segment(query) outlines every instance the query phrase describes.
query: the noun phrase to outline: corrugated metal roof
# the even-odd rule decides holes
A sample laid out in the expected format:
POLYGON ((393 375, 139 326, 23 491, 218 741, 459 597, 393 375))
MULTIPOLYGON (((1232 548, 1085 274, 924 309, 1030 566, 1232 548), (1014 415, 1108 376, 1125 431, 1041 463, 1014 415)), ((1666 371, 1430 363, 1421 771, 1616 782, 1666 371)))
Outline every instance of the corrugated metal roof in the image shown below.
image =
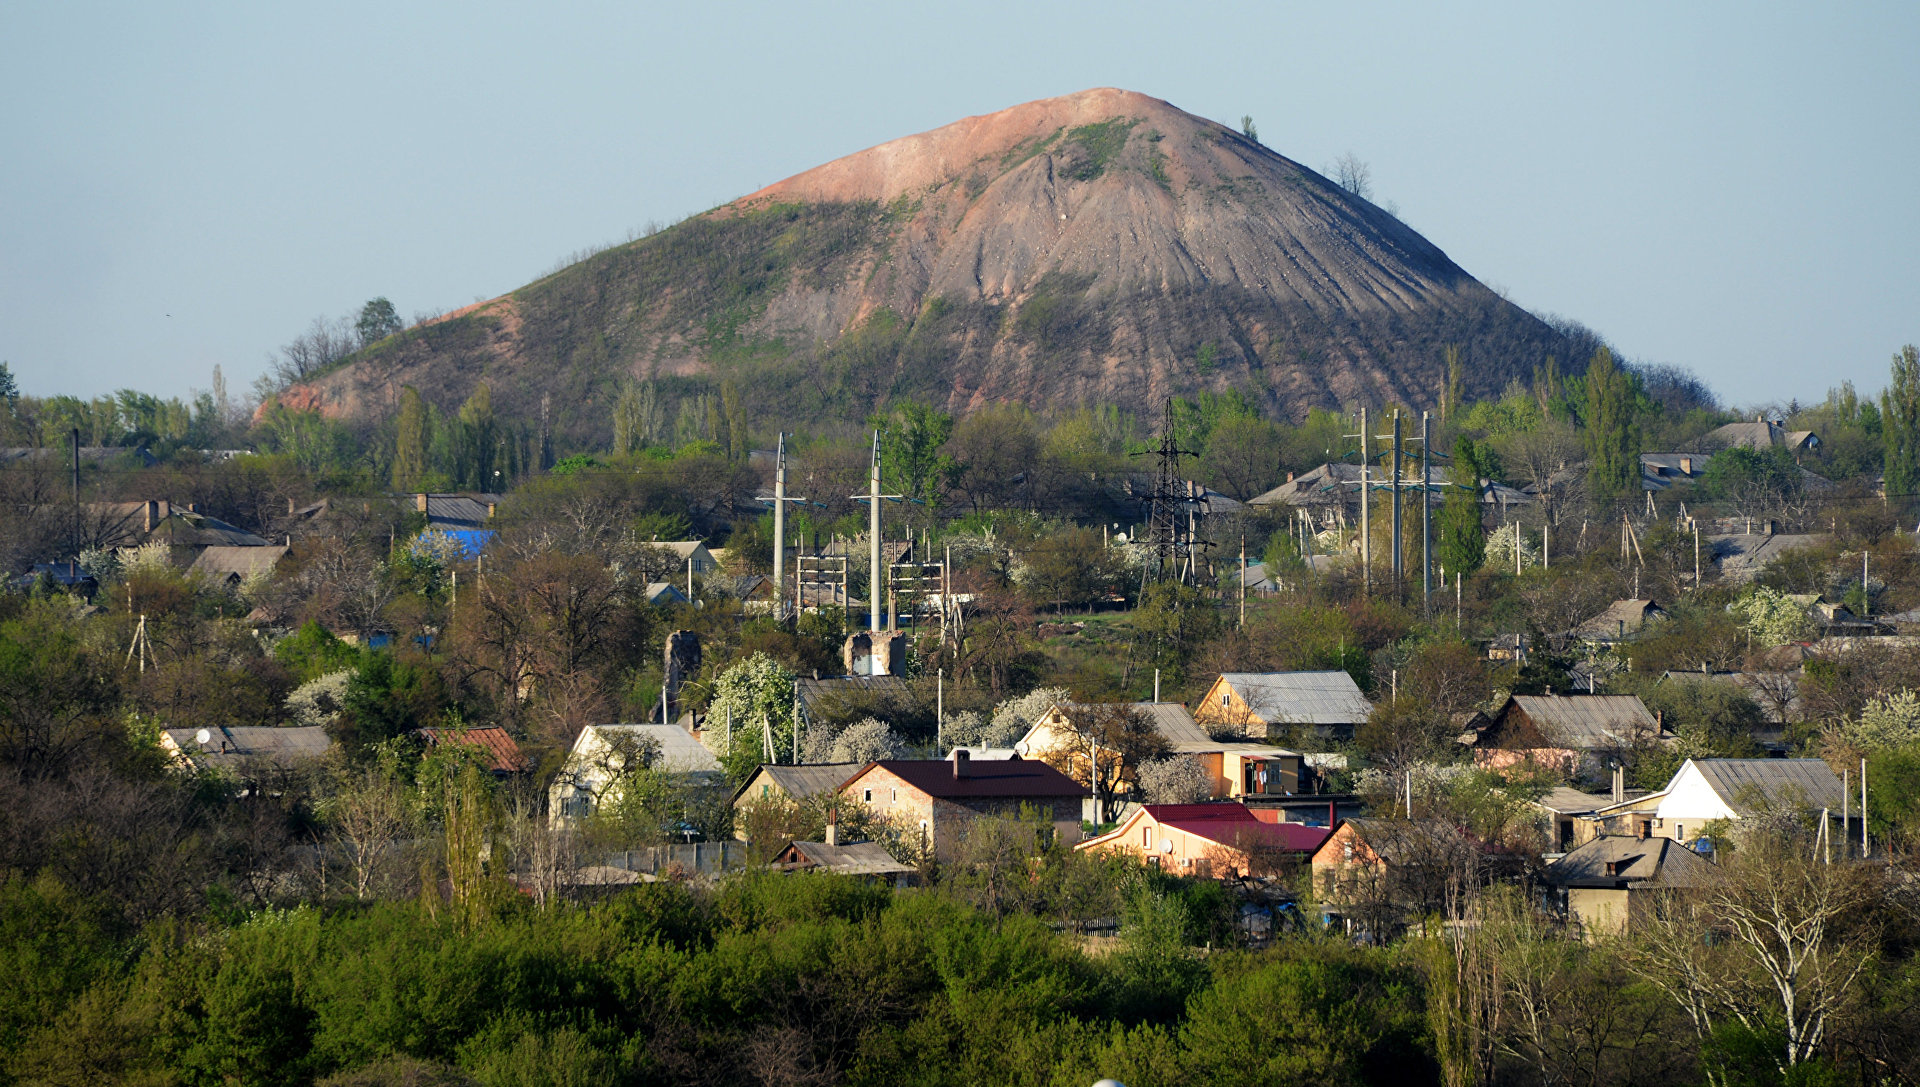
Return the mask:
POLYGON ((526 761, 517 744, 504 729, 497 727, 476 727, 472 728, 424 728, 417 730, 430 747, 444 742, 470 745, 480 748, 487 757, 487 769, 499 773, 516 773, 526 769, 526 761))
POLYGON ((824 764, 782 765, 762 764, 736 794, 735 800, 753 791, 753 786, 764 778, 779 787, 785 796, 797 800, 835 791, 863 766, 858 763, 832 763, 824 764))
POLYGON ((1585 886, 1612 887, 1630 884, 1654 887, 1698 887, 1709 883, 1716 875, 1712 864, 1682 844, 1666 838, 1642 838, 1622 836, 1600 836, 1582 845, 1548 867, 1544 876, 1548 883, 1559 886, 1585 886), (1618 866, 1612 874, 1607 871, 1610 863, 1618 866))
POLYGON ((841 845, 796 841, 791 843, 793 850, 811 866, 838 874, 855 875, 887 875, 912 873, 917 870, 894 859, 879 843, 866 842, 841 845))
POLYGON ((656 768, 672 773, 722 772, 722 768, 715 756, 684 728, 673 724, 608 724, 588 727, 602 732, 651 737, 659 744, 660 753, 656 768))
POLYGON ((1533 803, 1559 814, 1583 813, 1597 810, 1613 803, 1611 796, 1601 796, 1566 787, 1555 787, 1548 790, 1533 803))
POLYGON ((1567 696, 1514 695, 1511 700, 1527 717, 1552 746, 1582 750, 1609 749, 1627 746, 1658 734, 1659 724, 1637 696, 1588 694, 1567 696))
POLYGON ((1080 798, 1088 795, 1088 790, 1063 773, 1037 760, 1015 759, 969 764, 966 776, 957 778, 950 760, 883 760, 869 764, 845 784, 852 785, 872 767, 884 768, 929 796, 950 799, 1020 797, 1049 798, 1080 798))
POLYGON ((219 768, 236 769, 250 761, 265 761, 284 765, 324 755, 334 743, 321 726, 282 727, 260 726, 240 726, 206 729, 178 728, 165 730, 166 735, 180 755, 199 769, 219 768), (208 742, 202 745, 197 738, 200 731, 208 732, 208 742))
POLYGON ((1768 807, 1824 807, 1839 810, 1843 803, 1843 785, 1839 778, 1822 759, 1697 759, 1690 762, 1728 807, 1741 814, 1768 807))
POLYGON ((1222 677, 1261 720, 1269 724, 1285 723, 1323 725, 1364 723, 1373 709, 1349 674, 1343 671, 1304 671, 1269 673, 1223 673, 1222 677))
POLYGON ((1258 844, 1298 852, 1309 853, 1317 849, 1331 833, 1330 828, 1294 823, 1271 823, 1261 820, 1241 803, 1216 803, 1180 805, 1148 805, 1142 810, 1158 823, 1212 841, 1231 846, 1258 844))
POLYGON ((815 678, 802 678, 796 681, 797 692, 803 711, 810 719, 830 708, 827 704, 836 699, 855 698, 867 695, 886 693, 905 697, 911 695, 911 688, 905 677, 895 676, 854 675, 850 676, 815 678))
MULTIPOLYGON (((1175 702, 1135 702, 1127 705, 1147 719, 1162 738, 1171 744, 1194 743, 1212 743, 1205 731, 1195 721, 1191 713, 1184 704, 1175 702)), ((1058 708, 1069 716, 1097 709, 1106 704, 1096 703, 1061 703, 1058 708)))
POLYGON ((213 545, 201 551, 189 568, 189 572, 213 578, 236 576, 244 580, 259 574, 270 573, 289 550, 286 546, 253 546, 213 545))

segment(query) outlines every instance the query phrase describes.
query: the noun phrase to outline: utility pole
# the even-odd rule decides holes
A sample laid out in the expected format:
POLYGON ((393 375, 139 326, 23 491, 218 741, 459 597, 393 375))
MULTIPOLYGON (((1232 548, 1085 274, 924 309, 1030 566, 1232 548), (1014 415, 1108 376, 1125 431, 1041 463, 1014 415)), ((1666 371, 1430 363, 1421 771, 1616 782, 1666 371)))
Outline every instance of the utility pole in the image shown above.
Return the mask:
POLYGON ((72 507, 71 552, 76 562, 79 552, 81 514, 80 509, 80 478, 79 431, 77 427, 70 428, 71 450, 72 507))
POLYGON ((1431 615, 1432 560, 1431 521, 1430 431, 1430 412, 1422 412, 1422 428, 1420 440, 1422 445, 1420 491, 1422 510, 1422 541, 1423 581, 1422 586, 1423 614, 1430 619, 1431 615))
POLYGON ((939 668, 937 673, 936 730, 936 751, 944 751, 944 668, 939 668))
POLYGON ((784 579, 785 507, 786 503, 785 490, 787 470, 784 443, 784 431, 778 437, 774 486, 774 554, 773 558, 774 580, 774 593, 776 602, 784 597, 784 579))
POLYGON ((1695 581, 1694 587, 1697 592, 1701 587, 1701 572, 1699 530, 1697 519, 1690 518, 1693 540, 1693 550, 1695 581))
POLYGON ((1369 460, 1368 439, 1369 432, 1368 409, 1362 406, 1359 413, 1360 417, 1359 431, 1361 476, 1360 481, 1361 544, 1363 580, 1363 595, 1371 597, 1371 558, 1369 460))
POLYGON ((1247 569, 1246 538, 1243 532, 1241 545, 1239 581, 1239 618, 1238 625, 1239 629, 1244 629, 1246 613, 1246 581, 1247 569))
POLYGON ((1403 599, 1404 574, 1404 563, 1402 537, 1402 478, 1403 460, 1401 411, 1397 408, 1393 411, 1392 448, 1391 519, 1391 538, 1392 554, 1391 569, 1395 600, 1398 604, 1403 599))
MULTIPOLYGON (((883 499, 901 497, 897 495, 886 495, 881 493, 880 431, 876 428, 873 439, 868 494, 851 496, 857 500, 865 499, 870 503, 869 533, 870 583, 868 588, 869 602, 869 631, 877 633, 881 630, 881 597, 884 590, 883 581, 880 503, 883 499)), ((878 659, 877 654, 874 659, 877 667, 878 659)))

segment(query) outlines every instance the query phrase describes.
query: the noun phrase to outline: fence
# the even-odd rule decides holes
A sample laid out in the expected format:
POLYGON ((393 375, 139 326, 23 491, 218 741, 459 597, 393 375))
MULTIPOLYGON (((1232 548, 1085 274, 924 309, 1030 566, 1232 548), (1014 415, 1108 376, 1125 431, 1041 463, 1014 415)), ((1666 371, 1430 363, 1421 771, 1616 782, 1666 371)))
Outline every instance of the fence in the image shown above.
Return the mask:
POLYGON ((610 855, 605 862, 607 866, 635 872, 654 874, 675 865, 690 872, 712 875, 725 871, 744 867, 746 863, 746 843, 738 841, 719 841, 659 846, 619 852, 610 855))

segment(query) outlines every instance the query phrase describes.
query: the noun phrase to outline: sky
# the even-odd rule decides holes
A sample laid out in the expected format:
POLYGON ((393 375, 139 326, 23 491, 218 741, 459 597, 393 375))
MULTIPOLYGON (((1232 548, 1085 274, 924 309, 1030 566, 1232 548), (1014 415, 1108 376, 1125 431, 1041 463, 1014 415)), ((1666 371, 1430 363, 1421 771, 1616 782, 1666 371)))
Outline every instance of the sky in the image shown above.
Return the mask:
POLYGON ((1920 333, 1920 4, 1419 4, 754 4, 552 3, 104 4, 0 4, 0 352, 26 393, 94 395, 127 386, 168 396, 208 388, 216 364, 238 392, 317 317, 343 316, 384 295, 408 318, 500 295, 651 222, 670 223, 838 156, 974 114, 1096 86, 1124 86, 1231 125, 1251 114, 1266 145, 1317 170, 1350 151, 1370 165, 1376 195, 1465 269, 1527 309, 1581 320, 1634 360, 1686 366, 1735 407, 1813 400, 1844 379, 1877 391, 1898 348, 1920 333))

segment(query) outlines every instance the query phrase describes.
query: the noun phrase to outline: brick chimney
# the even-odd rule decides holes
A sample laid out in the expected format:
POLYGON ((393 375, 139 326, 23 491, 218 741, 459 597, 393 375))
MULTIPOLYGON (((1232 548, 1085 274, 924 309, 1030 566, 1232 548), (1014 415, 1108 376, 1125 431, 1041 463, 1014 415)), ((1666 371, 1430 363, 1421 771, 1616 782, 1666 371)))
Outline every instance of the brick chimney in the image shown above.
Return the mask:
POLYGON ((953 775, 956 780, 970 778, 970 753, 964 748, 956 748, 953 754, 953 775))
POLYGON ((415 503, 416 511, 424 514, 428 512, 429 496, 427 493, 417 493, 415 496, 415 503))
POLYGON ((1683 475, 1691 476, 1693 473, 1693 459, 1690 457, 1682 457, 1680 460, 1680 468, 1683 475))
POLYGON ((837 808, 829 810, 824 835, 824 844, 837 847, 839 843, 839 836, 837 824, 837 808))
POLYGON ((154 500, 148 500, 144 502, 143 517, 143 531, 149 533, 155 530, 158 524, 164 517, 160 512, 160 503, 154 500))

